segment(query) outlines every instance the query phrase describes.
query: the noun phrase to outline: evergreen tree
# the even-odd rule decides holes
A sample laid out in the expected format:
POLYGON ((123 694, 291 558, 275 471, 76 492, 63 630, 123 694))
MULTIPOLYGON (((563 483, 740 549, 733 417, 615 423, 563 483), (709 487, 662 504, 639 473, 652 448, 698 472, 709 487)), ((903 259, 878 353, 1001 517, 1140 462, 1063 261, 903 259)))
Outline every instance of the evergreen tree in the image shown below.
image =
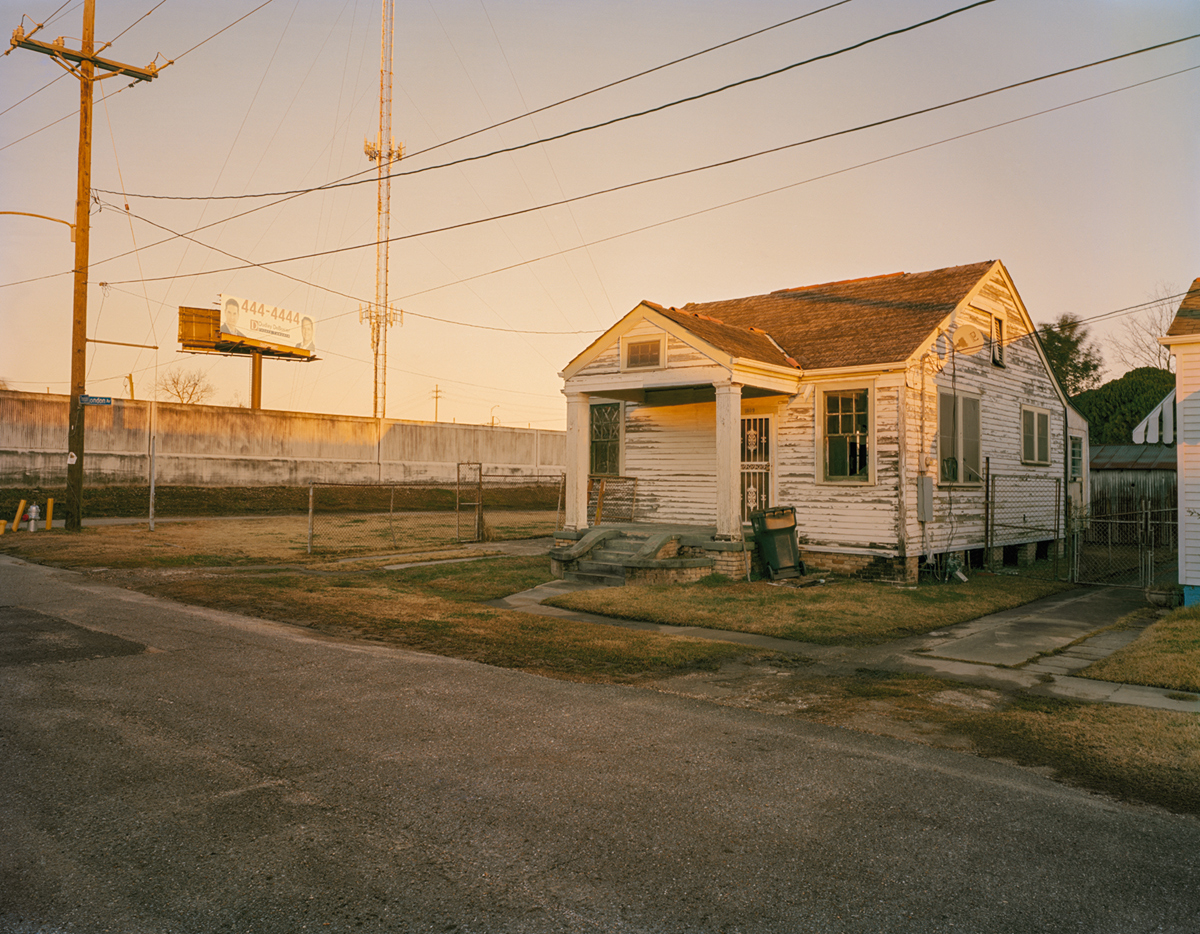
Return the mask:
POLYGON ((1083 392, 1097 388, 1101 381, 1100 372, 1102 360, 1098 345, 1088 342, 1088 328, 1076 315, 1068 313, 1060 316, 1056 322, 1042 325, 1037 332, 1053 371, 1067 395, 1073 397, 1083 392))
POLYGON ((1167 371, 1154 367, 1140 367, 1099 387, 1082 393, 1070 401, 1089 420, 1091 444, 1131 444, 1133 430, 1175 386, 1175 375, 1167 371))

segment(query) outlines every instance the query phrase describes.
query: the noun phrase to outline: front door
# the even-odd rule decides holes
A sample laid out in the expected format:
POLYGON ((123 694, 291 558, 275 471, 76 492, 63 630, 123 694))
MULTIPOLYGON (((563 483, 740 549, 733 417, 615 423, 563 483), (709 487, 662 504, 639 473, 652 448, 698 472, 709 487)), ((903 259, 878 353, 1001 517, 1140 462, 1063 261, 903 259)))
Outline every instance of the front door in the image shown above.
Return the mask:
POLYGON ((767 508, 770 504, 771 455, 770 444, 770 417, 759 416, 741 419, 741 463, 742 521, 747 524, 751 512, 767 508))

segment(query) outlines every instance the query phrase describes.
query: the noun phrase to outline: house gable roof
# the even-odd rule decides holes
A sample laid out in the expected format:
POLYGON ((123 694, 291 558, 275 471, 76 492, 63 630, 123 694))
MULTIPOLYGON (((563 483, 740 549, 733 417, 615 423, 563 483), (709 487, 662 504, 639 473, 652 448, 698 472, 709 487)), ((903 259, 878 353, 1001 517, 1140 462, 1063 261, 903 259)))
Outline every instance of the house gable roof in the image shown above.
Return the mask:
POLYGON ((751 297, 687 305, 680 309, 661 309, 661 313, 714 346, 734 356, 774 363, 784 360, 808 370, 893 363, 907 360, 995 266, 995 260, 913 274, 902 273, 788 289, 751 297))
POLYGON ((1167 333, 1166 337, 1182 337, 1200 334, 1200 278, 1196 278, 1192 284, 1183 300, 1167 333))

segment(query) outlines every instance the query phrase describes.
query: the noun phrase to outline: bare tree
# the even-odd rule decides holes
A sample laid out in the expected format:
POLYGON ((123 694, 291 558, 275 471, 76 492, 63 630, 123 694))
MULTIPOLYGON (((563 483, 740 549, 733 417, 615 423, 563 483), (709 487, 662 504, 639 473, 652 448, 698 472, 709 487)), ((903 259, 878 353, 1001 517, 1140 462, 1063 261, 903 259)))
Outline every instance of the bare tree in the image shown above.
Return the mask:
POLYGON ((159 392, 170 399, 182 403, 201 404, 215 393, 215 387, 210 383, 200 368, 185 370, 169 370, 161 376, 157 384, 159 392))
POLYGON ((6 390, 9 388, 6 382, 0 377, 0 390, 6 390))
POLYGON ((1112 348, 1117 360, 1128 369, 1151 367, 1170 371, 1174 371, 1174 364, 1167 348, 1158 343, 1158 338, 1165 335, 1173 320, 1180 301, 1173 285, 1159 283, 1152 294, 1152 303, 1136 314, 1127 318, 1121 329, 1113 339, 1112 348))

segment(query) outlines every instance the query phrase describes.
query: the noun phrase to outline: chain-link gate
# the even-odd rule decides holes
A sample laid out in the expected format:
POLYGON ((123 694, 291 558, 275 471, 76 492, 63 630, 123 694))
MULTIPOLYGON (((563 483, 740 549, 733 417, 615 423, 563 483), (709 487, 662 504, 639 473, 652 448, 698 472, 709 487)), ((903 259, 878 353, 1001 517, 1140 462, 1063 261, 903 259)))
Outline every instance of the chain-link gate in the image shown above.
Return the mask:
POLYGON ((457 468, 456 499, 456 527, 458 540, 473 542, 483 540, 482 492, 482 465, 478 463, 458 463, 457 468))
POLYGON ((1174 585, 1178 580, 1178 534, 1177 509, 1153 509, 1143 502, 1141 508, 1130 511, 1083 515, 1076 522, 1071 535, 1073 558, 1072 579, 1079 583, 1143 588, 1174 585))
POLYGON ((1015 567, 1022 575, 1053 580, 1066 578, 1070 565, 1067 559, 1064 520, 1063 486, 1061 478, 991 474, 988 479, 985 561, 991 567, 1015 567))

